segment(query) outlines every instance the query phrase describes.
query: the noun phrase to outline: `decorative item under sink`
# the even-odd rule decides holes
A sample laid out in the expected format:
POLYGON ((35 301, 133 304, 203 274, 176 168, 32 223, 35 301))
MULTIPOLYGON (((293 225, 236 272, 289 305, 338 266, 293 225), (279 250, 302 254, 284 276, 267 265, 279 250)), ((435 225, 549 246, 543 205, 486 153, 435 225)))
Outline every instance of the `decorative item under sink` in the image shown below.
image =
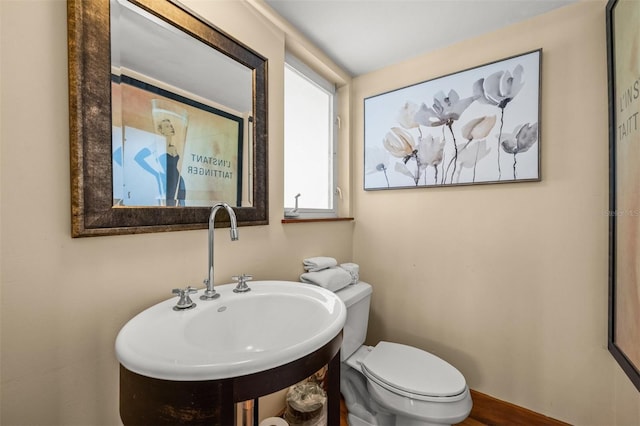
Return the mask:
POLYGON ((288 391, 286 397, 287 406, 285 411, 284 418, 290 426, 320 426, 326 424, 326 393, 318 382, 310 380, 308 380, 291 387, 288 391))
POLYGON ((540 180, 540 143, 539 138, 541 49, 367 98, 364 101, 365 116, 364 143, 365 156, 364 189, 369 190, 533 181, 540 180))

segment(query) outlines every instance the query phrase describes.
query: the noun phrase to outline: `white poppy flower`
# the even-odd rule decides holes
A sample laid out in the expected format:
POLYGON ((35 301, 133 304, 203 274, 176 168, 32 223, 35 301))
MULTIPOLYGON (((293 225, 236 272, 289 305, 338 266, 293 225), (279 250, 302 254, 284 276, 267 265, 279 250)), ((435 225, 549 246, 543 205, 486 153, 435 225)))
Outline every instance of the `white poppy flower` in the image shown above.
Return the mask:
POLYGON ((430 134, 425 137, 421 137, 417 147, 417 155, 419 163, 423 169, 429 166, 435 167, 441 163, 443 158, 443 153, 445 144, 444 140, 441 141, 439 137, 434 138, 430 134))
POLYGON ((414 140, 412 135, 404 129, 397 127, 393 127, 385 136, 383 140, 383 145, 388 152, 395 157, 402 158, 413 155, 414 147, 414 140))
POLYGON ((478 161, 487 156, 491 150, 487 146, 486 140, 481 140, 472 143, 468 145, 466 149, 460 151, 458 158, 458 162, 462 167, 467 168, 471 168, 476 166, 478 161))
POLYGON ((461 131, 464 138, 468 140, 475 140, 479 139, 486 138, 494 126, 496 121, 496 116, 495 115, 491 116, 485 116, 474 119, 470 121, 462 127, 461 131))
POLYGON ((403 162, 396 162, 395 165, 394 170, 399 173, 411 178, 411 179, 415 181, 416 177, 403 162))
POLYGON ((388 151, 387 151, 377 146, 376 147, 368 148, 366 152, 366 161, 365 174, 369 175, 375 173, 388 170, 389 166, 389 160, 390 160, 388 151))
POLYGON ((414 117, 419 108, 418 104, 408 101, 407 100, 398 113, 397 120, 400 125, 406 129, 417 128, 420 124, 415 121, 414 117))

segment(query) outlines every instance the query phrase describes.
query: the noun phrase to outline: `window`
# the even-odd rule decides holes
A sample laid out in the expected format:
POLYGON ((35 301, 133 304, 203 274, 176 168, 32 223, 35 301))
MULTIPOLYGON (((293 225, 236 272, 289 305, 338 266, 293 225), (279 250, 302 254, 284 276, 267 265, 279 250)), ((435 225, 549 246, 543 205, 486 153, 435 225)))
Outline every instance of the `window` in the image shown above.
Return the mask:
POLYGON ((284 192, 285 214, 295 207, 296 197, 299 193, 297 212, 300 218, 321 217, 337 217, 336 195, 337 169, 336 152, 336 101, 335 86, 315 73, 295 58, 287 55, 285 66, 284 130, 284 192))

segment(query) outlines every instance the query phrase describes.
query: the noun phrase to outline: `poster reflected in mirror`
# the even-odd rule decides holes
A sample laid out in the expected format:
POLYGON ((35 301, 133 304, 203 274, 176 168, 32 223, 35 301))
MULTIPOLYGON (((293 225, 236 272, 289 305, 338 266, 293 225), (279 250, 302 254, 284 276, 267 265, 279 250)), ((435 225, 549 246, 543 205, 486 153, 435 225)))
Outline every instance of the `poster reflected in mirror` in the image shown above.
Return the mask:
POLYGON ((610 230, 609 253, 609 310, 608 349, 636 387, 640 390, 640 246, 640 133, 639 125, 640 99, 640 4, 637 0, 610 0, 607 5, 606 14, 609 85, 610 196, 609 219, 610 230))
POLYGON ((113 188, 114 206, 161 206, 174 207, 209 206, 218 201, 224 201, 234 206, 239 206, 242 198, 243 118, 204 103, 125 75, 112 76, 113 115, 112 124, 113 188))

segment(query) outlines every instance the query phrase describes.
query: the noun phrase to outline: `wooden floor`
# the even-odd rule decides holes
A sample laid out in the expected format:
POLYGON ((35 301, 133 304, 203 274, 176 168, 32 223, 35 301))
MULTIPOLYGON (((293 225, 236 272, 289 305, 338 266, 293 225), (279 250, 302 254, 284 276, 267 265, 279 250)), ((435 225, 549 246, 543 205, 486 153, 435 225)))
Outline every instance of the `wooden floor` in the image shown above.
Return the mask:
MULTIPOLYGON (((567 426, 568 424, 515 405, 472 390, 473 407, 470 416, 462 422, 457 425, 462 426, 509 426, 516 425, 539 426, 567 426)), ((348 426, 347 417, 348 411, 343 399, 341 399, 341 417, 340 426, 348 426)))
POLYGON ((347 418, 348 412, 348 411, 345 404, 344 398, 341 397, 340 406, 340 426, 348 426, 347 418))

